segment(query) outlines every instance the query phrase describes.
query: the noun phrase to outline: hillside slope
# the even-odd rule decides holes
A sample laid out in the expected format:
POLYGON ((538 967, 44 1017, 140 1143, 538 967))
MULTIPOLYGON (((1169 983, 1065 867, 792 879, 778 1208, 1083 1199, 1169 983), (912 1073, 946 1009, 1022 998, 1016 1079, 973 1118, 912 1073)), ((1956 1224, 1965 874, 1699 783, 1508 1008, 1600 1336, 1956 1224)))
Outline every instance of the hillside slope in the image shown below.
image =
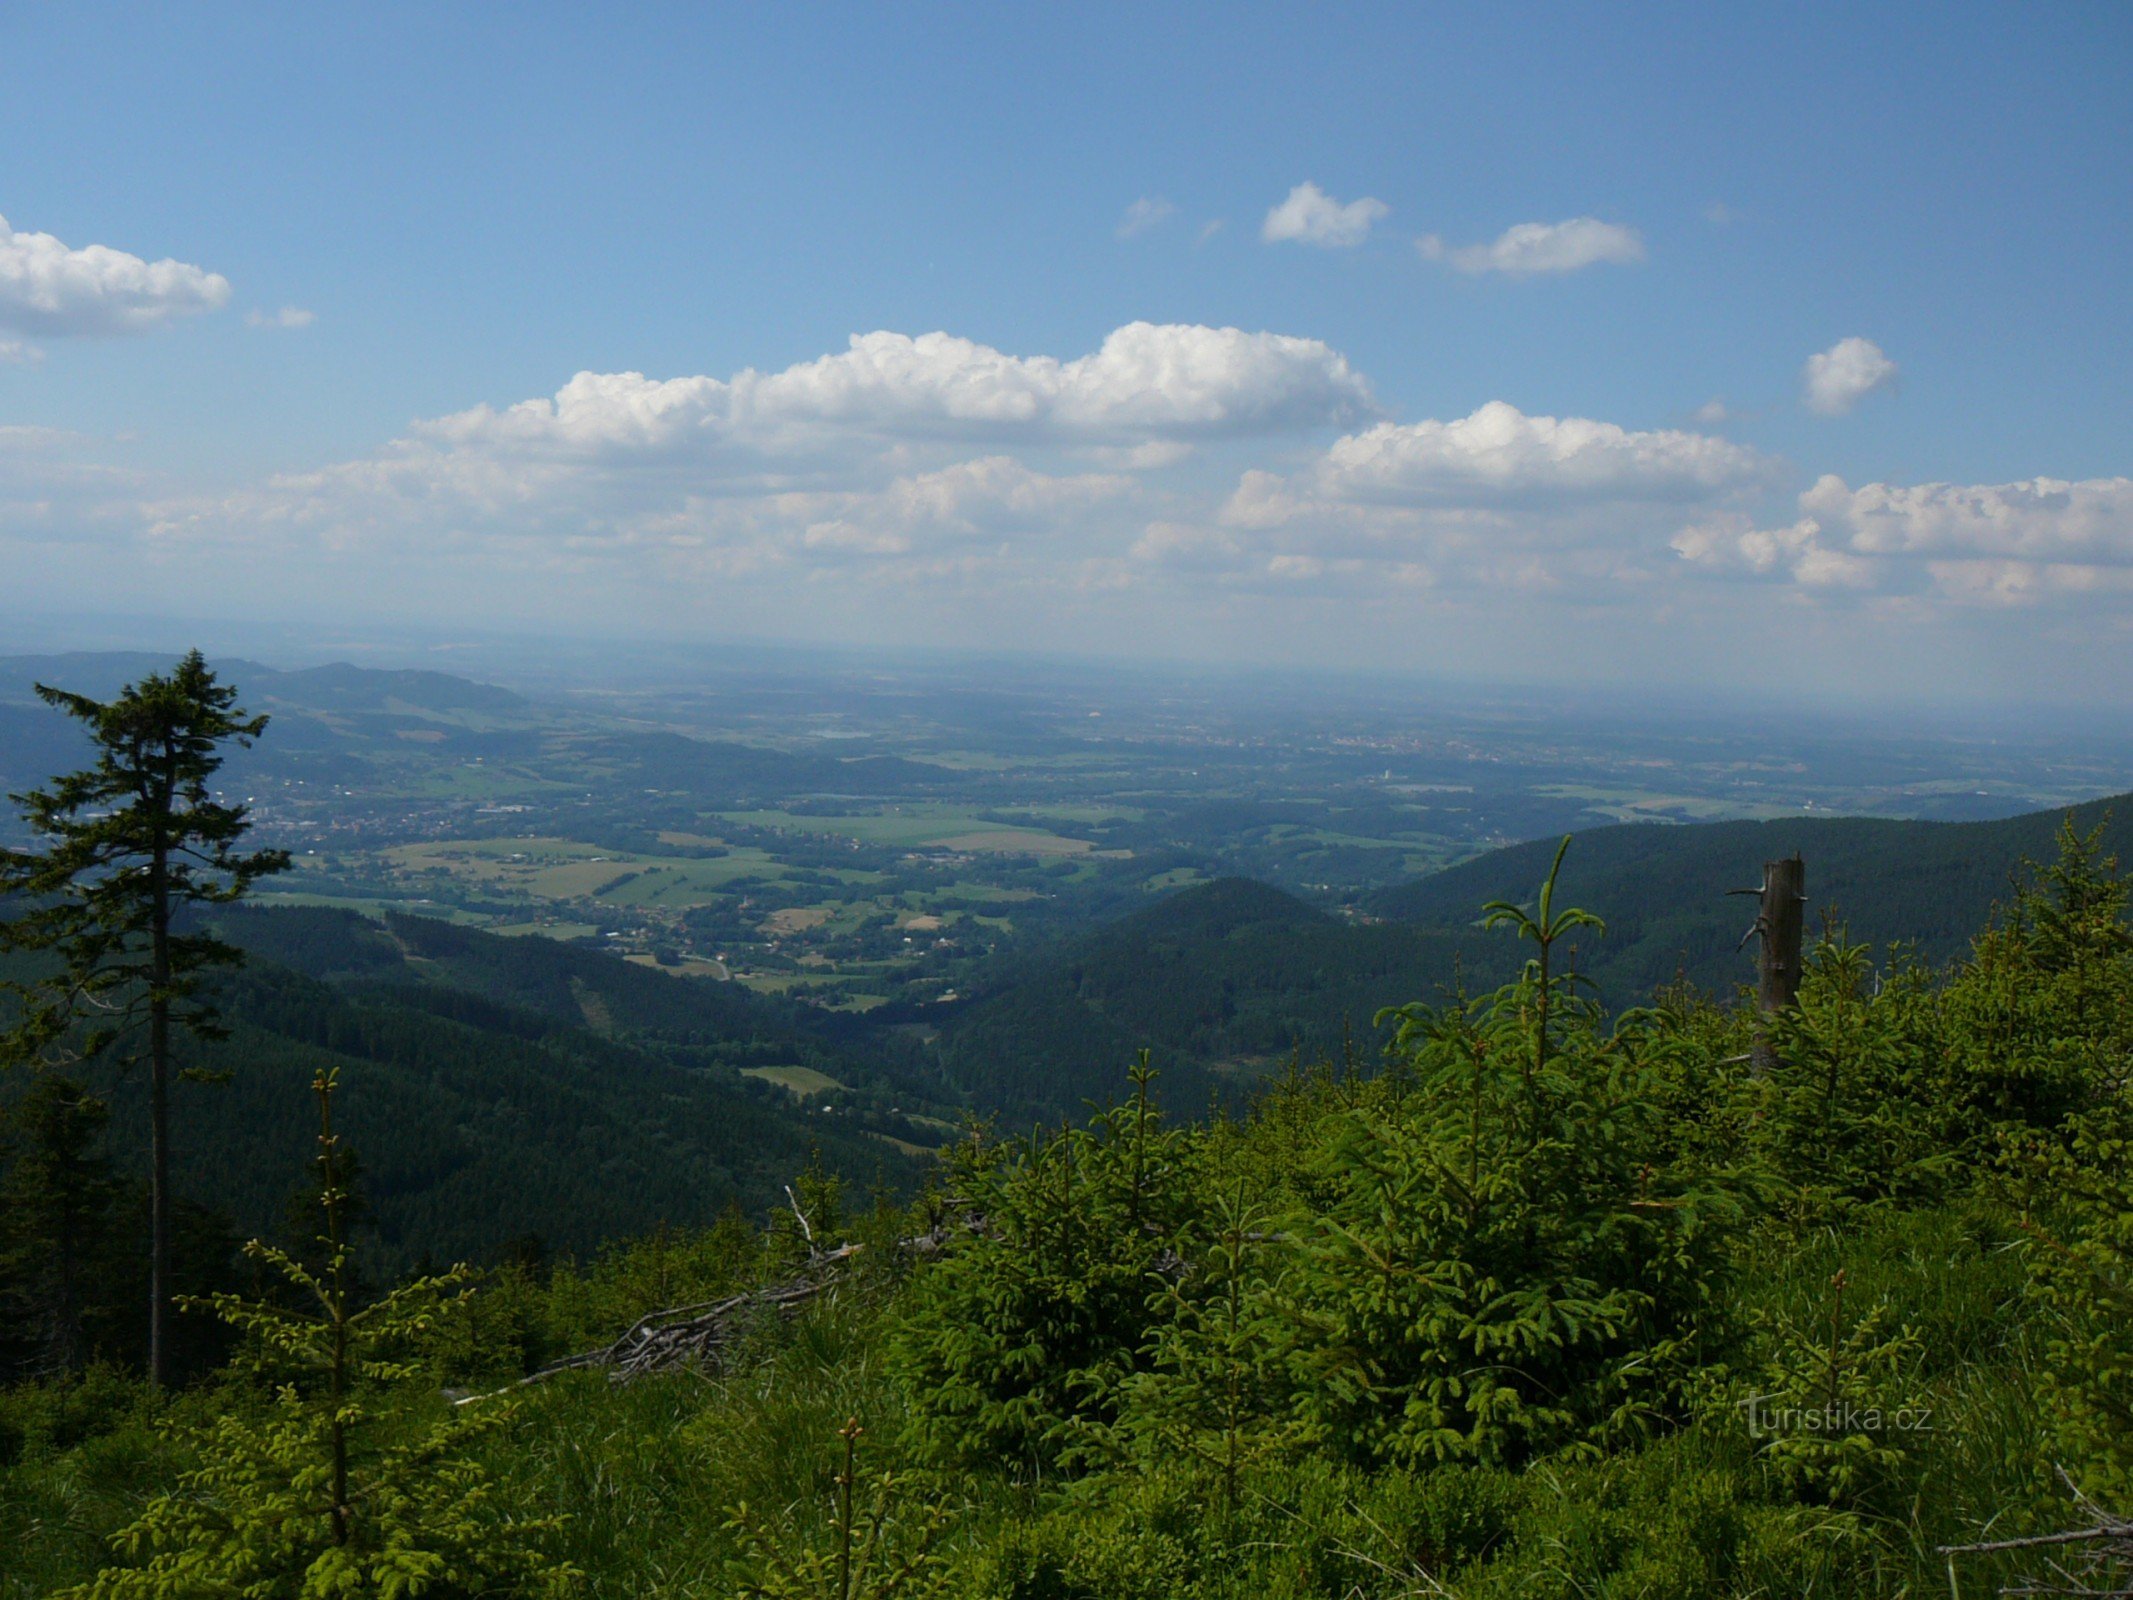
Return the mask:
POLYGON ((1164 1098, 1174 1109, 1197 1114, 1220 1088, 1272 1067, 1297 1050, 1309 1056, 1341 1049, 1344 1028, 1368 1049, 1372 1016, 1380 1007, 1432 992, 1453 976, 1461 948, 1474 942, 1457 933, 1344 923, 1278 890, 1246 879, 1227 879, 1178 891, 1153 906, 1001 973, 984 998, 945 1023, 940 1051, 947 1074, 980 1104, 1016 1115, 1080 1115, 1085 1101, 1115 1097, 1137 1048, 1149 1047, 1164 1074, 1164 1098))
MULTIPOLYGON (((339 1068, 341 1126, 363 1165, 380 1269, 403 1269, 418 1257, 490 1259, 530 1237, 575 1252, 664 1224, 701 1225, 735 1203, 757 1216, 782 1203, 782 1188, 816 1156, 854 1185, 908 1186, 920 1170, 910 1150, 940 1133, 887 1109, 926 1104, 927 1064, 895 1039, 862 1051, 809 1032, 800 1008, 534 938, 506 939, 419 918, 394 918, 388 928, 340 910, 250 909, 222 913, 217 924, 250 958, 223 986, 227 1041, 183 1048, 183 1064, 229 1074, 226 1085, 185 1085, 174 1099, 179 1192, 231 1215, 244 1234, 278 1235, 288 1199, 302 1184, 315 1114, 307 1088, 316 1071, 339 1068), (805 1105, 748 1070, 805 1067, 848 1088, 805 1105)), ((112 1087, 115 1153, 127 1164, 144 1144, 145 1108, 138 1080, 112 1087)))
MULTIPOLYGON (((1589 943, 1580 962, 1612 999, 1624 1002, 1678 976, 1723 993, 1751 970, 1735 947, 1752 917, 1748 902, 1725 892, 1760 884, 1762 862, 1799 852, 1807 863, 1810 936, 1826 912, 1843 919, 1852 937, 1879 947, 1902 941, 1932 962, 1957 955, 2008 892, 2025 861, 2051 860, 2063 812, 2051 811, 1992 821, 1962 823, 1845 818, 1608 827, 1575 834, 1564 864, 1558 902, 1584 906, 1607 919, 1607 935, 1589 943)), ((1422 929, 1454 930, 1472 925, 1482 904, 1495 899, 1529 901, 1559 841, 1549 838, 1499 850, 1371 898, 1371 912, 1422 929)), ((2085 831, 2104 824, 2106 851, 2133 862, 2133 797, 2117 797, 2074 808, 2075 825, 2085 831)))
MULTIPOLYGON (((1347 1037, 1370 1059, 1378 1047, 1370 1019, 1385 1006, 1503 982, 1528 952, 1505 933, 1480 930, 1481 906, 1494 899, 1530 904, 1560 840, 1546 839, 1504 849, 1373 897, 1374 922, 1344 922, 1263 884, 1233 879, 1181 890, 1149 908, 994 974, 981 999, 942 1023, 941 1056, 948 1075, 979 1104, 1017 1116, 1060 1116, 1114 1092, 1135 1049, 1147 1045, 1167 1072, 1169 1103, 1196 1112, 1221 1088, 1290 1054, 1337 1055, 1347 1037)), ((1752 978, 1754 958, 1738 949, 1751 904, 1725 891, 1759 884, 1762 862, 1798 850, 1807 859, 1811 937, 1826 909, 1877 948, 1900 942, 1936 963, 1956 955, 2008 894, 2025 861, 2051 859, 2062 812, 1960 824, 1849 818, 1605 828, 1573 835, 1556 904, 1584 906, 1607 919, 1605 935, 1579 934, 1569 955, 1610 1006, 1630 1006, 1677 978, 1723 995, 1752 978)), ((2107 849, 2133 860, 2133 802, 2098 802, 2074 811, 2077 827, 2106 826, 2107 849)))

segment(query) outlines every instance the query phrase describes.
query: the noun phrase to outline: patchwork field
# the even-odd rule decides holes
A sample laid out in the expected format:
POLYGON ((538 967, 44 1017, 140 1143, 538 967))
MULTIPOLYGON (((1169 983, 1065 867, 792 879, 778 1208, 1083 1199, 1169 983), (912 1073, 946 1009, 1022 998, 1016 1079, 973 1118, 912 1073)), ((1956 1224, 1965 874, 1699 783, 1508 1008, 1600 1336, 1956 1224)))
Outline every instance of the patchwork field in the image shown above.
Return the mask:
POLYGON ((702 859, 642 856, 557 838, 435 841, 401 846, 381 852, 390 869, 417 881, 426 876, 451 879, 488 892, 549 901, 591 900, 618 906, 652 906, 677 910, 713 903, 727 888, 742 880, 778 881, 788 870, 765 850, 737 845, 721 855, 702 859))
POLYGON ((780 1086, 799 1098, 821 1093, 842 1090, 845 1086, 836 1079, 814 1068, 793 1065, 743 1069, 743 1075, 780 1086))
POLYGON ((913 807, 875 813, 833 814, 801 814, 775 810, 723 813, 727 820, 755 828, 853 839, 868 844, 980 854, 1017 854, 1043 856, 1069 856, 1093 850, 1091 841, 1069 837, 1043 828, 1008 826, 962 811, 913 807))

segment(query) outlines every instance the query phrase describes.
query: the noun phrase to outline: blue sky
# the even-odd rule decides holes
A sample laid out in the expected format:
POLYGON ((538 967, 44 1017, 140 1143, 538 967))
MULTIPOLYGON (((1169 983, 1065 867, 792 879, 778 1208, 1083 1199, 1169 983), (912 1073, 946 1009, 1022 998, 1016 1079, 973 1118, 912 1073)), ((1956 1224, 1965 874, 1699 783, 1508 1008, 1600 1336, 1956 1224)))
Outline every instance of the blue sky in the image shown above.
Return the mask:
POLYGON ((110 608, 159 614, 988 645, 1631 681, 1761 680, 1780 667, 1831 693, 1894 689, 2003 700, 2062 693, 2069 651, 2088 662, 2086 694, 2122 706, 2133 653, 2133 380, 2126 287, 2133 250, 2133 12, 2120 5, 1722 8, 1127 7, 369 7, 7 8, 0 31, 0 556, 16 580, 0 611, 110 608))

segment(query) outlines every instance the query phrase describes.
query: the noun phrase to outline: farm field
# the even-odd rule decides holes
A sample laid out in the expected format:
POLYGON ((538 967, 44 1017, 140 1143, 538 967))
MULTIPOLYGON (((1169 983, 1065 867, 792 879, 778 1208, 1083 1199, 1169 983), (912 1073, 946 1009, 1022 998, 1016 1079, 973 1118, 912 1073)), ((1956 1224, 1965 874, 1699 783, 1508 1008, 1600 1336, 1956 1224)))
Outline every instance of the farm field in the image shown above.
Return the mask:
POLYGON ((822 1093, 839 1091, 846 1087, 839 1080, 817 1069, 796 1065, 744 1068, 743 1076, 775 1084, 799 1098, 822 1093))
POLYGON ((676 909, 711 903, 732 884, 744 879, 776 879, 785 875, 781 864, 766 851, 742 846, 708 859, 639 855, 557 838, 451 840, 400 846, 381 853, 389 867, 410 878, 447 877, 481 889, 546 901, 594 900, 614 905, 656 905, 676 909))
POLYGON ((749 827, 848 838, 862 843, 978 854, 1078 855, 1096 848, 1091 842, 1035 827, 1006 826, 965 811, 898 808, 892 811, 835 815, 797 814, 776 809, 722 814, 729 820, 749 827))

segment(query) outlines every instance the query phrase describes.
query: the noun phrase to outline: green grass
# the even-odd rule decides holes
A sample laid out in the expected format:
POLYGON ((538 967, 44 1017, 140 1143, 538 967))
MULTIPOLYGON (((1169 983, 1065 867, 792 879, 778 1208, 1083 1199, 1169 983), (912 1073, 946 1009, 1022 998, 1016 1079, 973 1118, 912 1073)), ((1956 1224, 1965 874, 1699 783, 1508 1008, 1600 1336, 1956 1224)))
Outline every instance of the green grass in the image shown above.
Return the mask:
POLYGON ((389 910, 430 917, 466 926, 487 926, 490 919, 483 915, 415 896, 397 897, 349 896, 291 891, 256 890, 247 896, 248 903, 264 906, 297 906, 352 910, 376 920, 389 910))
POLYGON ((743 1075, 775 1084, 802 1098, 812 1095, 841 1090, 845 1087, 840 1081, 814 1068, 794 1065, 743 1069, 743 1075))
POLYGON ((471 888, 555 902, 594 900, 616 906, 680 911, 712 903, 740 880, 781 880, 788 870, 766 851, 743 847, 709 860, 641 855, 558 838, 447 840, 403 846, 383 852, 385 860, 412 877, 441 872, 471 888))
POLYGON ((1207 881, 1206 876, 1194 867, 1179 867, 1155 874, 1145 880, 1143 887, 1150 892, 1163 892, 1207 881))
POLYGON ((1733 820, 1772 820, 1799 815, 1799 808, 1721 798, 1577 784, 1537 785, 1535 794, 1585 801, 1591 809, 1616 821, 1631 822, 1661 819, 1704 821, 1733 820))
POLYGON ((1046 830, 1004 825, 964 811, 913 807, 881 812, 828 815, 800 815, 778 810, 722 813, 727 821, 756 828, 855 839, 867 844, 914 849, 933 848, 971 853, 1042 854, 1068 855, 1090 850, 1088 841, 1069 838, 1046 830))

